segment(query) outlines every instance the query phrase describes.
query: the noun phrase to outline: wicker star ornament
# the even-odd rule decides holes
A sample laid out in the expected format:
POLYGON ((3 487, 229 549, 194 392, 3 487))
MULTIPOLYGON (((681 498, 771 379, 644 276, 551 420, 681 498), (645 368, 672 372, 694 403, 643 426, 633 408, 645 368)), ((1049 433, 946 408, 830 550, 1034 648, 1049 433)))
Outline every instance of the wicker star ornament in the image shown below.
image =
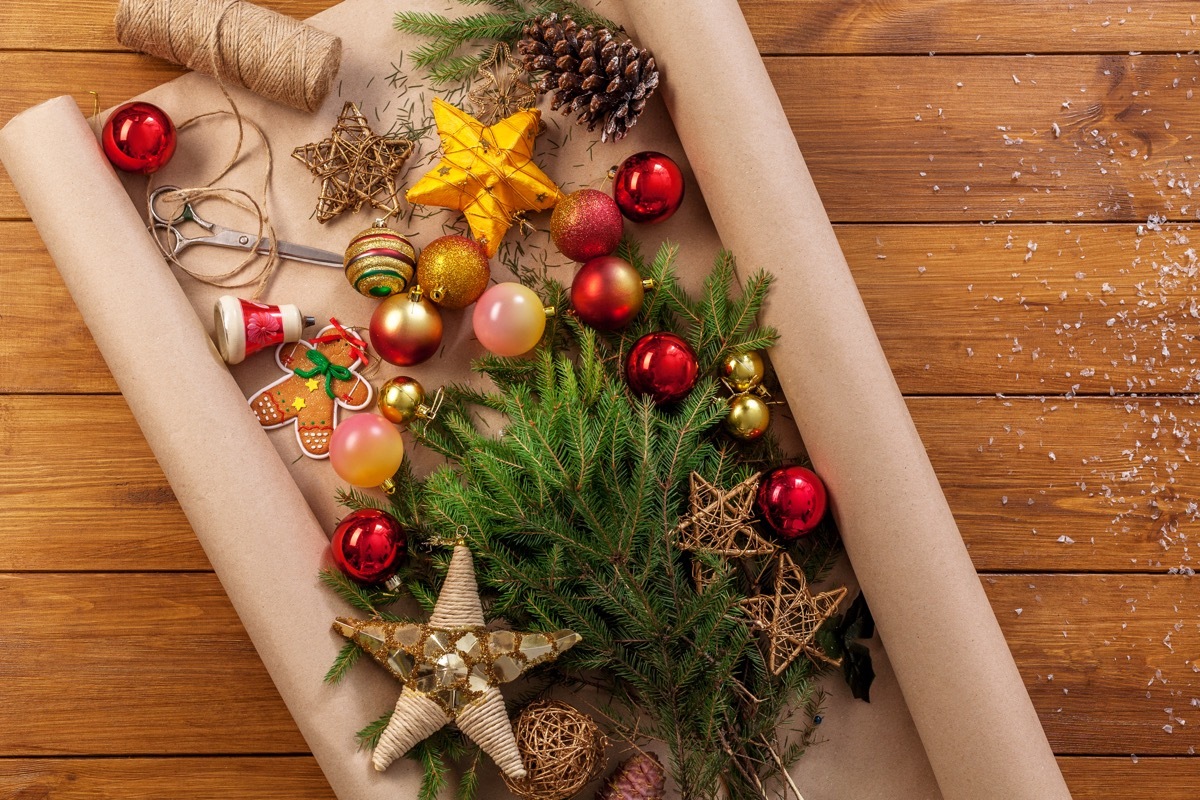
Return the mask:
POLYGON ((803 572, 786 551, 780 551, 776 558, 773 592, 742 600, 741 606, 755 628, 764 632, 768 641, 767 665, 774 675, 780 675, 797 658, 802 654, 835 664, 815 643, 816 634, 823 624, 834 614, 847 593, 847 589, 842 587, 815 595, 811 593, 803 572))
POLYGON ((433 98, 433 113, 443 150, 442 159, 406 192, 409 203, 437 206, 462 211, 474 236, 490 257, 495 255, 505 234, 519 214, 526 211, 540 211, 552 208, 562 196, 557 186, 533 161, 533 152, 540 121, 540 110, 523 109, 489 126, 439 98, 433 98))
POLYGON ((396 177, 415 147, 413 141, 400 137, 375 135, 366 119, 354 103, 346 102, 329 139, 296 147, 292 155, 323 181, 315 213, 318 221, 323 223, 348 210, 357 211, 366 203, 384 212, 384 219, 399 213, 400 203, 395 184, 396 177))
MULTIPOLYGON (((730 558, 747 558, 772 554, 779 548, 762 536, 752 524, 755 515, 753 506, 760 476, 756 473, 729 490, 721 490, 694 471, 690 477, 689 513, 683 516, 675 530, 677 547, 681 550, 730 558)), ((700 559, 692 559, 693 582, 698 590, 702 590, 715 579, 714 570, 700 559)))
POLYGON ((509 778, 524 778, 526 771, 498 685, 513 680, 536 665, 552 661, 582 639, 570 629, 547 633, 527 633, 486 629, 470 550, 464 544, 457 544, 436 606, 428 623, 420 625, 371 619, 338 618, 333 629, 360 646, 403 684, 395 710, 372 755, 373 767, 381 772, 411 748, 453 720, 466 736, 486 751, 509 778))

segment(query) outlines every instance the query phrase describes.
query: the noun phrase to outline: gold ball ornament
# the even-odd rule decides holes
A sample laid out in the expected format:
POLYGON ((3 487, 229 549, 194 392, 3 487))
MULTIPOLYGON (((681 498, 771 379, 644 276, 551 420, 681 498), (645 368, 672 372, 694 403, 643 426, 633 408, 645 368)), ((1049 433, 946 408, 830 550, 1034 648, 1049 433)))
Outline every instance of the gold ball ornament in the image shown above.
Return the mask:
POLYGON ((385 361, 398 366, 411 366, 422 362, 433 356, 441 344, 443 333, 443 323, 439 311, 423 294, 419 287, 414 287, 406 293, 393 295, 384 299, 377 307, 371 318, 369 329, 371 344, 385 361))
POLYGON ((432 301, 443 307, 451 309, 461 309, 475 302, 487 287, 491 276, 487 255, 479 244, 466 237, 458 235, 451 235, 441 237, 429 243, 422 251, 417 264, 417 280, 432 301))
POLYGON ((380 414, 391 422, 398 425, 409 425, 414 419, 430 417, 430 410, 425 404, 426 395, 422 385, 416 380, 408 376, 400 375, 387 381, 380 387, 378 405, 380 414))
POLYGON ((374 226, 359 233, 351 240, 345 252, 344 268, 347 279, 357 292, 365 296, 380 299, 404 292, 412 281, 417 263, 416 250, 407 238, 386 226, 383 219, 378 219, 374 226))
POLYGON ((765 365, 761 354, 755 350, 742 353, 736 353, 726 358, 721 367, 721 373, 722 377, 732 390, 739 393, 751 391, 761 385, 765 375, 765 365))
POLYGON ((763 436, 768 429, 770 421, 770 411, 765 401, 755 394, 740 394, 730 399, 728 414, 725 419, 725 427, 732 436, 744 441, 753 441, 763 436))
POLYGON ((541 700, 530 704, 517 717, 514 727, 515 738, 527 773, 524 778, 514 779, 504 775, 505 784, 515 796, 529 800, 564 800, 573 796, 599 775, 606 765, 607 740, 597 724, 590 716, 565 703, 553 700, 541 700))

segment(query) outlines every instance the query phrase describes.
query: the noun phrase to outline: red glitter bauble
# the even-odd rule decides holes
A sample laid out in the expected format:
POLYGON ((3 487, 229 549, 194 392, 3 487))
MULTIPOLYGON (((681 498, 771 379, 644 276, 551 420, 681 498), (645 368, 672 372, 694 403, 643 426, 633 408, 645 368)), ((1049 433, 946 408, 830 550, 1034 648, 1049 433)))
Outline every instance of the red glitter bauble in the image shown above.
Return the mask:
POLYGON ((384 512, 374 509, 364 509, 353 512, 344 518, 337 527, 331 542, 332 556, 337 567, 355 582, 366 585, 382 583, 392 577, 398 570, 406 554, 407 537, 403 527, 395 518, 384 512))
POLYGON ((698 373, 697 359, 690 346, 680 336, 665 332, 655 332, 643 336, 630 349, 626 363, 626 378, 631 389, 636 393, 650 395, 656 405, 666 405, 684 398, 694 387, 698 373))
POLYGON ((824 517, 827 507, 827 491, 821 479, 809 469, 799 466, 788 466, 773 470, 761 480, 756 499, 760 512, 779 537, 786 540, 792 540, 806 535, 814 530, 824 517))
POLYGON ((601 330, 614 331, 625 327, 636 317, 643 305, 645 289, 642 276, 629 262, 616 256, 603 256, 587 262, 576 275, 571 286, 571 303, 577 315, 585 324, 601 330))
POLYGON ((631 221, 638 223, 659 223, 671 217, 679 207, 684 195, 685 184, 681 170, 671 158, 661 153, 646 150, 629 157, 618 168, 613 179, 613 196, 622 214, 631 221))
POLYGON ((605 193, 595 189, 581 189, 568 195, 558 202, 553 211, 550 228, 552 240, 562 254, 575 261, 582 262, 613 253, 619 244, 623 231, 623 221, 620 210, 614 200, 605 193))
POLYGON ((102 133, 102 147, 109 161, 120 170, 133 173, 148 174, 155 172, 167 164, 176 149, 177 133, 174 124, 163 110, 152 104, 138 101, 125 104, 113 111, 104 125, 102 133))

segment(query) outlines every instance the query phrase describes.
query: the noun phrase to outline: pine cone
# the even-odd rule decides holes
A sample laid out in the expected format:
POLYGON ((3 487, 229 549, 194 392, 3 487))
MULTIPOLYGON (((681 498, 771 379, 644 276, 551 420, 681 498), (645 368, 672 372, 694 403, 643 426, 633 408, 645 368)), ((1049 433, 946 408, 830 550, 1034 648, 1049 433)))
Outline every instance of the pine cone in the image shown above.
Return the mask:
POLYGON ((654 753, 636 755, 624 761, 605 783, 595 796, 595 800, 663 800, 665 790, 665 774, 663 766, 654 753))
POLYGON ((552 93, 551 110, 562 108, 563 115, 575 113, 578 124, 586 124, 589 131, 602 124, 602 141, 622 139, 635 123, 659 83, 659 76, 653 56, 627 39, 620 40, 606 28, 580 27, 571 16, 553 13, 526 23, 518 48, 527 71, 545 73, 536 89, 541 93, 552 93))

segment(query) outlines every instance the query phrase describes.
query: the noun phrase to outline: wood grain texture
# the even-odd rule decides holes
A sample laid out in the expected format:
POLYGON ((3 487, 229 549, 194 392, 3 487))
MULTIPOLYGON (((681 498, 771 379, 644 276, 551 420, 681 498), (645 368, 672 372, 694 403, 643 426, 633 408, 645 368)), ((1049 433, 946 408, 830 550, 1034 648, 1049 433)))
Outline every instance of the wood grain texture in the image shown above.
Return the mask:
MULTIPOLYGON (((981 570, 1160 572, 1197 567, 1192 545, 1200 528, 1200 515, 1191 505, 1200 488, 1196 470, 1185 467, 1200 414, 1189 401, 1174 399, 1113 400, 1094 398, 1075 401, 992 398, 909 398, 910 408, 976 565, 981 570)), ((5 530, 5 545, 0 551, 0 570, 203 570, 209 566, 122 398, 118 396, 0 396, 0 482, 10 490, 8 501, 0 506, 0 529, 5 530)))
POLYGON ((312 756, 264 757, 194 758, 181 757, 102 759, 16 758, 0 759, 0 795, 15 800, 162 800, 213 800, 334 800, 334 796, 312 756))
MULTIPOLYGON (((264 754, 302 752, 305 746, 245 635, 218 581, 213 574, 97 574, 0 575, 0 645, 5 650, 5 704, 0 709, 0 755, 250 753, 264 754), (71 719, 71 736, 63 736, 65 719, 71 719)), ((999 575, 985 577, 985 585, 1053 746, 1060 753, 1124 753, 1182 755, 1200 743, 1200 724, 1184 725, 1200 692, 1200 676, 1191 669, 1200 645, 1200 599, 1194 579, 1181 576, 999 575)))
MULTIPOLYGON (((1200 277, 1192 268, 1194 228, 1179 225, 1153 231, 1144 225, 1114 223, 1103 225, 841 225, 836 230, 902 391, 908 394, 1048 394, 1173 393, 1195 391, 1199 374, 1195 327, 1200 277)), ((0 269, 7 278, 0 286, 0 316, 24 332, 22 337, 0 338, 0 360, 15 367, 0 373, 0 392, 48 393, 113 392, 116 387, 30 222, 0 222, 0 269)))
POLYGON ((937 54, 1103 52, 1156 51, 1175 52, 1195 49, 1200 30, 1193 3, 1165 1, 1138 3, 1121 0, 858 0, 851 2, 826 2, 822 0, 739 0, 761 52, 776 54, 937 54))

